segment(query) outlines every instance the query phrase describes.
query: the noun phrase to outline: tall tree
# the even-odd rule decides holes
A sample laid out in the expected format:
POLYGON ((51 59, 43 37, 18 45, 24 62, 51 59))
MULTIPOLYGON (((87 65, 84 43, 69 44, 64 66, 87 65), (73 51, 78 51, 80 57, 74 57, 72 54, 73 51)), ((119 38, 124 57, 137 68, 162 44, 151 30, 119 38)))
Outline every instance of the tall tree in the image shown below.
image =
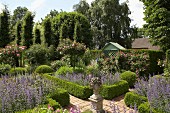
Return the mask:
POLYGON ((37 44, 41 44, 41 32, 40 28, 41 30, 39 23, 36 23, 33 30, 34 39, 34 43, 37 44))
POLYGON ((91 18, 90 21, 92 27, 93 33, 98 33, 93 35, 93 39, 97 45, 99 48, 102 48, 105 44, 106 43, 111 41, 116 42, 126 47, 128 46, 126 42, 126 39, 127 41, 129 37, 128 35, 130 31, 130 23, 131 21, 129 17, 128 16, 130 13, 127 3, 119 4, 119 0, 97 0, 93 1, 89 10, 90 18, 91 18))
POLYGON ((83 15, 79 13, 75 12, 69 12, 71 13, 64 12, 62 12, 56 16, 53 20, 53 30, 55 34, 55 36, 57 39, 62 38, 70 38, 72 40, 76 40, 77 42, 84 43, 87 47, 91 47, 92 45, 91 28, 90 24, 87 18, 83 15))
POLYGON ((13 12, 13 14, 11 18, 11 22, 12 26, 15 26, 18 21, 21 21, 26 14, 28 10, 26 7, 22 7, 20 6, 16 8, 13 12))
POLYGON ((51 23, 51 19, 48 17, 44 19, 42 23, 42 31, 44 42, 46 43, 48 47, 51 45, 52 45, 52 40, 53 42, 52 37, 52 32, 51 23))
POLYGON ((90 6, 87 2, 86 0, 80 0, 80 2, 79 3, 74 5, 73 7, 74 11, 75 11, 84 15, 89 19, 89 13, 88 15, 89 11, 88 11, 90 7, 90 6))
POLYGON ((33 43, 33 32, 32 34, 33 30, 33 23, 34 15, 30 12, 28 11, 24 17, 23 19, 22 30, 22 45, 26 46, 28 49, 33 43))
POLYGON ((13 11, 13 15, 11 15, 10 26, 10 36, 11 40, 13 40, 19 38, 15 35, 17 35, 16 30, 17 23, 19 26, 18 22, 20 22, 24 19, 23 18, 28 10, 26 7, 22 7, 20 6, 18 7, 13 11))
POLYGON ((10 36, 9 38, 10 34, 9 36, 10 29, 9 28, 10 22, 9 24, 10 16, 7 6, 5 4, 5 7, 0 15, 0 47, 5 47, 10 41, 10 36))
POLYGON ((144 27, 146 30, 146 35, 149 36, 151 42, 155 45, 159 45, 163 51, 167 51, 165 50, 170 49, 170 42, 169 44, 170 36, 170 4, 169 0, 139 0, 143 2, 145 6, 144 9, 145 10, 144 15, 145 15, 144 20, 146 21, 146 25, 145 23, 144 27))
POLYGON ((16 25, 16 31, 15 29, 16 37, 16 41, 17 45, 20 45, 21 43, 21 34, 22 26, 20 21, 18 21, 16 25))

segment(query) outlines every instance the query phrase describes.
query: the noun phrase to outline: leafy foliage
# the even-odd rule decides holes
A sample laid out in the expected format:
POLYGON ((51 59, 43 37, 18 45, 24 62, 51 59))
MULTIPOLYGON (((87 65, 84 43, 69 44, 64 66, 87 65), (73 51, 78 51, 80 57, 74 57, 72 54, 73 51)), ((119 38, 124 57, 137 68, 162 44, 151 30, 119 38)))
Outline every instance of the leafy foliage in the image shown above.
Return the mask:
POLYGON ((16 68, 11 68, 9 72, 10 75, 25 75, 27 71, 27 69, 22 67, 14 67, 16 68))
POLYGON ((154 1, 150 0, 139 0, 143 2, 145 6, 145 10, 144 15, 145 13, 144 21, 145 19, 146 23, 144 26, 146 30, 146 35, 150 37, 151 41, 154 45, 159 45, 163 51, 165 51, 170 48, 170 43, 167 41, 169 41, 170 33, 170 18, 169 20, 170 14, 170 9, 169 7, 170 3, 166 0, 158 0, 154 1))
POLYGON ((36 45, 32 45, 29 49, 25 51, 26 60, 27 60, 29 64, 34 65, 39 65, 46 64, 48 60, 48 50, 43 46, 39 44, 34 44, 36 45))
POLYGON ((11 68, 12 67, 8 64, 1 64, 0 67, 0 75, 4 75, 8 73, 9 73, 9 72, 11 68))
POLYGON ((116 42, 122 45, 127 48, 128 48, 128 39, 129 41, 128 33, 130 33, 130 19, 128 16, 130 13, 130 11, 127 4, 125 3, 119 4, 119 0, 96 0, 91 3, 91 7, 89 8, 90 22, 92 27, 93 35, 93 42, 95 43, 96 47, 101 48, 105 45, 105 43, 113 41, 114 42, 116 42))
MULTIPOLYGON (((22 55, 22 52, 27 48, 24 46, 13 45, 11 46, 5 46, 5 48, 0 50, 0 59, 1 63, 8 64, 10 64, 12 66, 18 66, 19 64, 19 59, 22 55)), ((21 63, 21 58, 20 61, 21 63)))
POLYGON ((30 12, 28 11, 24 17, 23 19, 22 30, 22 45, 27 46, 28 49, 33 43, 33 32, 32 34, 33 28, 33 23, 34 15, 30 12))
POLYGON ((84 44, 76 42, 77 41, 73 41, 69 39, 62 39, 60 42, 59 47, 58 45, 57 51, 58 51, 61 53, 59 54, 70 55, 71 62, 70 62, 73 67, 77 66, 76 65, 75 63, 77 62, 78 58, 84 54, 86 50, 86 46, 84 44))
POLYGON ((128 82, 129 86, 129 87, 133 87, 136 81, 137 76, 136 75, 134 72, 128 71, 124 71, 126 72, 123 72, 120 76, 122 80, 126 80, 128 82))
POLYGON ((42 32, 44 40, 44 41, 47 45, 48 48, 52 43, 53 42, 52 37, 52 33, 51 20, 50 18, 45 18, 42 23, 42 32))
POLYGON ((41 65, 39 66, 35 69, 36 74, 37 73, 41 73, 39 74, 47 73, 51 73, 55 71, 49 66, 47 65, 41 65))
POLYGON ((39 24, 37 23, 36 23, 33 30, 34 38, 34 43, 37 44, 41 44, 41 29, 39 24))
POLYGON ((133 92, 129 92, 127 93, 126 94, 124 100, 125 104, 128 106, 136 106, 134 105, 138 106, 143 103, 146 102, 147 102, 147 98, 143 96, 137 94, 133 92))
POLYGON ((2 13, 0 15, 0 47, 5 47, 10 41, 10 33, 9 35, 10 27, 9 29, 10 21, 10 15, 6 5, 5 4, 5 9, 3 9, 2 13))
POLYGON ((52 25, 53 31, 55 35, 56 39, 55 40, 59 39, 59 37, 63 39, 66 38, 70 38, 68 39, 74 40, 72 39, 76 40, 76 42, 84 43, 87 47, 91 48, 92 42, 91 33, 91 29, 90 24, 86 17, 84 15, 74 12, 66 13, 68 12, 62 12, 59 14, 55 17, 54 17, 52 25))

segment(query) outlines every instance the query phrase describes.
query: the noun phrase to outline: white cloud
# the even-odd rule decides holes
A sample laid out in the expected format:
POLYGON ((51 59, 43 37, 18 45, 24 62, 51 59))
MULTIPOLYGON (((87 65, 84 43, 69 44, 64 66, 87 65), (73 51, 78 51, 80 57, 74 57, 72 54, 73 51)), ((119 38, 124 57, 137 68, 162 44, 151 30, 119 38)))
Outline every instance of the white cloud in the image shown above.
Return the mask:
POLYGON ((35 11, 39 9, 45 5, 45 0, 33 0, 33 2, 31 2, 30 10, 33 11, 35 11))
POLYGON ((0 1, 0 13, 2 13, 2 9, 4 9, 4 7, 0 1))
POLYGON ((146 23, 145 22, 143 19, 144 17, 143 10, 144 12, 143 7, 143 3, 141 2, 138 1, 140 0, 129 0, 129 6, 131 13, 130 17, 132 20, 131 25, 136 25, 138 27, 143 27, 141 26, 146 23))
POLYGON ((87 3, 91 4, 92 1, 95 1, 93 0, 86 0, 87 2, 87 3))

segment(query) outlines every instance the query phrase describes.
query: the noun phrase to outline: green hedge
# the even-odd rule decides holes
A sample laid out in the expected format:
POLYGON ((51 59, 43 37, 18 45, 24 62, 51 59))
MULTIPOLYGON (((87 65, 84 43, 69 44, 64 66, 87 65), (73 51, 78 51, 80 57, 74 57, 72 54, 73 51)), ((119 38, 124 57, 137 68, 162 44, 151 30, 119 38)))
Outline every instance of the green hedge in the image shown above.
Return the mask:
POLYGON ((143 96, 141 96, 133 92, 129 92, 127 93, 126 94, 124 100, 124 101, 127 106, 131 106, 134 107, 135 103, 137 107, 141 104, 145 102, 147 102, 147 98, 143 96))
POLYGON ((141 113, 162 113, 164 112, 153 110, 155 109, 150 109, 150 106, 148 102, 144 102, 146 103, 142 103, 138 108, 138 112, 141 113))
POLYGON ((60 109, 63 107, 58 103, 60 102, 55 102, 57 101, 51 98, 49 98, 48 97, 47 102, 48 100, 47 105, 49 105, 55 110, 59 108, 60 109))
POLYGON ((49 79, 53 81, 58 84, 59 84, 60 87, 67 90, 69 93, 81 99, 88 99, 93 93, 92 89, 90 87, 86 86, 81 86, 77 84, 71 82, 65 81, 67 80, 62 80, 53 76, 51 76, 47 74, 44 74, 41 76, 49 79))
POLYGON ((114 98, 115 97, 119 96, 126 93, 128 91, 129 87, 127 81, 122 80, 114 84, 109 86, 105 85, 103 85, 101 92, 101 93, 103 97, 103 98, 108 99, 109 99, 109 100, 114 98))
POLYGON ((129 85, 129 87, 133 87, 136 81, 137 76, 136 75, 134 72, 128 71, 123 72, 120 76, 122 78, 120 79, 127 81, 129 85))
MULTIPOLYGON (((156 74, 164 72, 163 71, 163 67, 160 67, 157 63, 158 59, 163 60, 163 59, 165 55, 163 52, 163 51, 149 50, 135 50, 135 52, 140 53, 144 53, 144 52, 148 53, 150 62, 149 63, 148 73, 153 74, 153 73, 156 74)), ((126 53, 130 53, 132 50, 133 49, 130 49, 126 50, 121 50, 126 53)))
POLYGON ((9 73, 12 75, 21 74, 25 74, 27 71, 27 69, 22 67, 17 67, 15 68, 11 68, 9 73))
POLYGON ((60 88, 56 89, 56 91, 52 92, 54 93, 49 94, 49 97, 56 101, 57 102, 63 107, 68 106, 70 103, 70 99, 69 94, 66 90, 62 89, 58 89, 60 88))
MULTIPOLYGON (((81 99, 87 99, 93 94, 93 90, 88 86, 81 86, 77 84, 64 80, 57 78, 53 76, 51 76, 48 74, 44 74, 41 76, 49 79, 53 81, 58 84, 59 84, 60 87, 66 90, 71 94, 81 99)), ((129 88, 128 83, 126 81, 122 80, 121 81, 116 83, 117 84, 109 85, 111 86, 103 85, 103 86, 101 90, 101 95, 106 99, 112 99, 117 96, 119 96, 127 92, 129 88)))
POLYGON ((41 65, 39 66, 35 69, 36 74, 37 73, 43 73, 41 74, 46 73, 51 73, 55 71, 49 66, 47 65, 41 65))

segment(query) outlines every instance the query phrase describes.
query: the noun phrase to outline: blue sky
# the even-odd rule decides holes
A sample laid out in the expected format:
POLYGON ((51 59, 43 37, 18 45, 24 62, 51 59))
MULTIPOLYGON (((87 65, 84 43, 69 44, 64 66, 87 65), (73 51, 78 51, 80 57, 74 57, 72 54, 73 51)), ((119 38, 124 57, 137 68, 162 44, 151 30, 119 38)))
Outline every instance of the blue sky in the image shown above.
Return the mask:
MULTIPOLYGON (((64 11, 72 11, 72 6, 75 4, 79 3, 79 0, 0 0, 0 11, 3 7, 2 3, 3 4, 6 4, 11 12, 12 15, 13 10, 17 8, 19 6, 26 7, 30 10, 36 13, 35 21, 41 20, 40 19, 45 17, 50 11, 50 10, 57 9, 55 10, 60 11, 62 9, 64 11)), ((144 17, 143 14, 143 4, 137 0, 129 0, 129 7, 132 13, 129 17, 133 20, 131 24, 131 25, 135 25, 139 27, 143 27, 141 26, 145 23, 142 18, 144 17)), ((90 3, 94 0, 85 0, 89 3, 90 3)), ((119 0, 122 2, 127 1, 125 0, 119 0)))

